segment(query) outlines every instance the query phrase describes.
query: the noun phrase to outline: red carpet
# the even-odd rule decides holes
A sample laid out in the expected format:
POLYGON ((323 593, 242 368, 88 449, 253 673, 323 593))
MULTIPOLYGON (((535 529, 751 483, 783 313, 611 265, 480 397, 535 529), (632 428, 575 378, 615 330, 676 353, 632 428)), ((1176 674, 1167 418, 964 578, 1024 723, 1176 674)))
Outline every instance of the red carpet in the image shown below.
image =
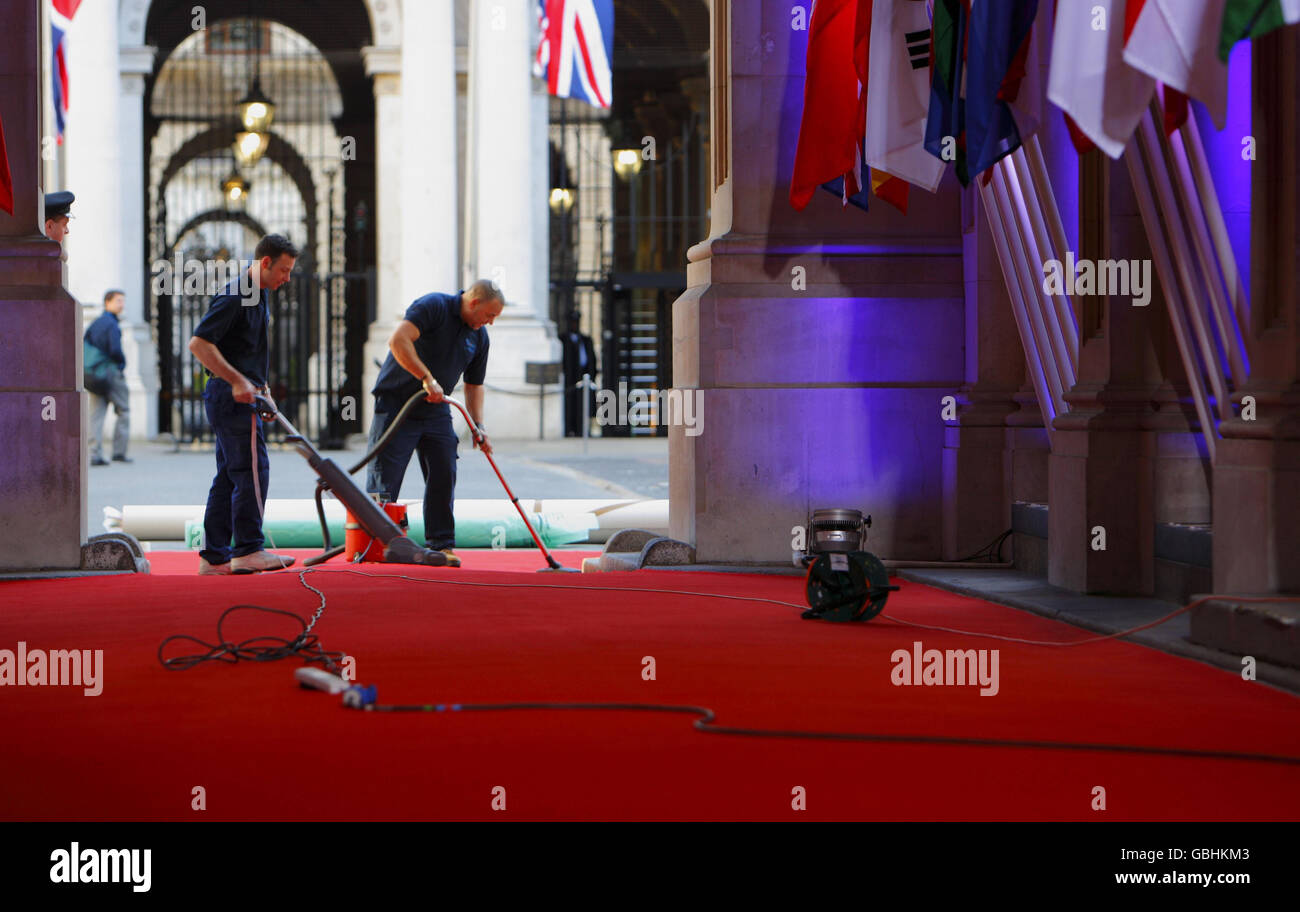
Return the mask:
MULTIPOLYGON (((198 578, 195 554, 154 552, 152 576, 0 583, 0 649, 104 649, 103 693, 89 698, 76 686, 0 686, 0 723, 5 733, 0 818, 30 820, 489 820, 1297 820, 1300 816, 1300 769, 1251 761, 1072 750, 751 738, 697 732, 689 715, 634 712, 548 711, 418 714, 361 713, 342 709, 337 698, 295 686, 296 660, 164 670, 155 655, 164 637, 183 632, 212 643, 219 613, 235 603, 253 603, 310 616, 319 602, 293 572, 246 577, 198 578), (193 788, 206 789, 206 811, 191 810, 193 788), (1093 788, 1106 789, 1106 811, 1092 811, 1093 788), (795 787, 806 790, 806 812, 790 808, 795 787), (506 810, 490 808, 496 786, 505 788, 506 810)), ((1115 641, 1063 650, 902 627, 880 618, 859 626, 811 622, 777 604, 628 590, 682 590, 803 602, 802 580, 790 577, 682 572, 571 575, 527 573, 543 564, 535 551, 503 552, 462 552, 463 569, 367 567, 365 577, 336 562, 304 577, 329 598, 317 630, 325 648, 354 655, 359 682, 376 685, 381 703, 558 701, 690 704, 713 708, 720 726, 1038 741, 1103 743, 1300 756, 1300 700, 1216 668, 1115 641), (891 653, 920 639, 927 649, 997 648, 999 693, 981 697, 978 686, 893 686, 891 653), (654 657, 657 680, 642 680, 643 658, 654 657)), ((1036 639, 1069 641, 1089 634, 1054 621, 904 581, 885 612, 902 620, 1036 639)), ((297 633, 293 622, 251 613, 228 622, 230 639, 297 633)), ((590 551, 556 553, 573 567, 590 551)))

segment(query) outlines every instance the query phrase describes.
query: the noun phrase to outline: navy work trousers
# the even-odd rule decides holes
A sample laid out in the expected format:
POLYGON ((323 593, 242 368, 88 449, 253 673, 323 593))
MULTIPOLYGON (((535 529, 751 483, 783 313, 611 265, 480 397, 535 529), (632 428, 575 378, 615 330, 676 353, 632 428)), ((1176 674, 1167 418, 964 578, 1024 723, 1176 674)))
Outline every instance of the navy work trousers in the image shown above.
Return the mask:
POLYGON ((217 471, 210 489, 204 519, 204 546, 199 555, 211 565, 224 564, 232 558, 253 554, 263 549, 262 515, 269 485, 269 464, 262 422, 251 406, 234 400, 231 387, 225 380, 214 377, 208 381, 203 394, 206 412, 215 435, 217 471), (254 450, 257 461, 261 503, 255 490, 253 471, 254 450), (250 435, 255 426, 255 439, 250 435))
MULTIPOLYGON (((421 407, 417 406, 395 433, 393 438, 369 466, 366 487, 367 492, 386 494, 392 502, 397 500, 412 453, 417 453, 425 484, 423 511, 426 547, 436 550, 455 547, 454 502, 458 440, 453 428, 449 407, 420 416, 421 407)), ((369 437, 369 448, 373 447, 388 428, 400 407, 376 397, 376 410, 369 437)))

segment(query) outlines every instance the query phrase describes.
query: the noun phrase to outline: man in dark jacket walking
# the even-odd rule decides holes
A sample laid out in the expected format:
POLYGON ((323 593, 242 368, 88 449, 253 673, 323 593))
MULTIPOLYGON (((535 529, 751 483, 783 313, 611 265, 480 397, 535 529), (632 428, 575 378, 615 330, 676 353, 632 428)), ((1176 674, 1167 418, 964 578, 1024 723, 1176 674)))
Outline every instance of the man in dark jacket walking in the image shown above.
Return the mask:
POLYGON ((92 409, 90 420, 90 450, 92 466, 105 466, 110 464, 104 459, 102 449, 103 429, 109 403, 113 406, 116 418, 112 446, 112 460, 126 463, 133 462, 126 454, 129 432, 129 391, 124 377, 125 359, 122 349, 119 316, 124 307, 124 292, 114 289, 104 294, 104 312, 87 328, 83 341, 102 355, 101 364, 93 373, 91 365, 87 364, 87 390, 91 393, 92 409))

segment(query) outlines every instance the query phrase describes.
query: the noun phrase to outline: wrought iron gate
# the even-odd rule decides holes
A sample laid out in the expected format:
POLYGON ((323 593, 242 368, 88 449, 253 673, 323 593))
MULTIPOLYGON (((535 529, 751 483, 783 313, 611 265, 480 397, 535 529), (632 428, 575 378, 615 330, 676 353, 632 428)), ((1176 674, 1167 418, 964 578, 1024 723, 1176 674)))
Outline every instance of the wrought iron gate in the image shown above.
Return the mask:
POLYGON ((375 313, 373 270, 365 266, 368 225, 362 200, 348 225, 342 201, 358 199, 346 182, 358 175, 354 137, 341 135, 343 95, 330 62, 306 37, 284 24, 252 17, 218 21, 180 42, 165 59, 152 83, 150 102, 150 313, 156 329, 159 354, 159 431, 184 442, 211 438, 201 396, 207 373, 187 349, 192 332, 225 280, 250 264, 257 241, 267 233, 286 234, 302 251, 292 280, 271 294, 269 386, 283 412, 301 431, 327 449, 341 446, 345 434, 360 431, 362 355, 367 329, 375 313), (272 113, 263 126, 249 126, 247 101, 262 98, 272 113), (187 281, 197 267, 200 280, 187 281))
MULTIPOLYGON (((360 431, 360 359, 348 356, 360 349, 355 339, 357 325, 364 327, 374 309, 374 270, 365 273, 295 274, 285 286, 271 293, 269 341, 270 367, 268 385, 282 413, 300 430, 326 448, 342 447, 345 435, 360 431)), ((158 324, 161 342, 170 337, 171 345, 160 344, 162 424, 179 441, 210 440, 211 434, 201 397, 208 374, 186 349, 191 335, 211 303, 207 295, 181 295, 158 299, 158 324)), ((268 431, 273 440, 281 434, 277 427, 268 431)))

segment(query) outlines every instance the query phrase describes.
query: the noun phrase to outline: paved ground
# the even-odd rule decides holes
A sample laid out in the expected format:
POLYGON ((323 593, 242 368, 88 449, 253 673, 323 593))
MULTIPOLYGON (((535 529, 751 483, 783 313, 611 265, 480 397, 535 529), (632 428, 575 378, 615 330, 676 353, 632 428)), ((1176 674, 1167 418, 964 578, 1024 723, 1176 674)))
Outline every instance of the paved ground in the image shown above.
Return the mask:
MULTIPOLYGON (((571 439, 494 442, 496 463, 519 498, 587 498, 626 497, 659 499, 668 497, 667 438, 595 438, 586 442, 571 439)), ((211 445, 176 449, 165 443, 135 444, 128 451, 134 463, 89 468, 87 535, 103 532, 104 506, 120 508, 125 504, 204 504, 215 468, 211 445)), ((303 458, 290 449, 272 447, 269 495, 274 498, 311 498, 316 478, 303 458)), ((456 496, 469 499, 505 497, 504 492, 486 459, 465 441, 461 445, 456 496)), ((413 458, 401 490, 401 498, 421 498, 424 489, 417 461, 413 458)), ((324 454, 347 469, 365 454, 360 438, 350 449, 324 454)))
MULTIPOLYGON (((1082 595, 1050 585, 1044 580, 1016 570, 948 569, 912 569, 899 571, 901 576, 962 594, 986 599, 1064 621, 1081 628, 1103 634, 1112 634, 1142 626, 1164 617, 1180 608, 1176 604, 1152 598, 1082 595)), ((1241 656, 1200 645, 1189 640, 1190 616, 1184 612, 1156 626, 1128 636, 1129 640, 1170 653, 1205 662, 1236 672, 1241 672, 1241 656)), ((1300 695, 1300 671, 1260 660, 1257 668, 1258 680, 1300 695)))

